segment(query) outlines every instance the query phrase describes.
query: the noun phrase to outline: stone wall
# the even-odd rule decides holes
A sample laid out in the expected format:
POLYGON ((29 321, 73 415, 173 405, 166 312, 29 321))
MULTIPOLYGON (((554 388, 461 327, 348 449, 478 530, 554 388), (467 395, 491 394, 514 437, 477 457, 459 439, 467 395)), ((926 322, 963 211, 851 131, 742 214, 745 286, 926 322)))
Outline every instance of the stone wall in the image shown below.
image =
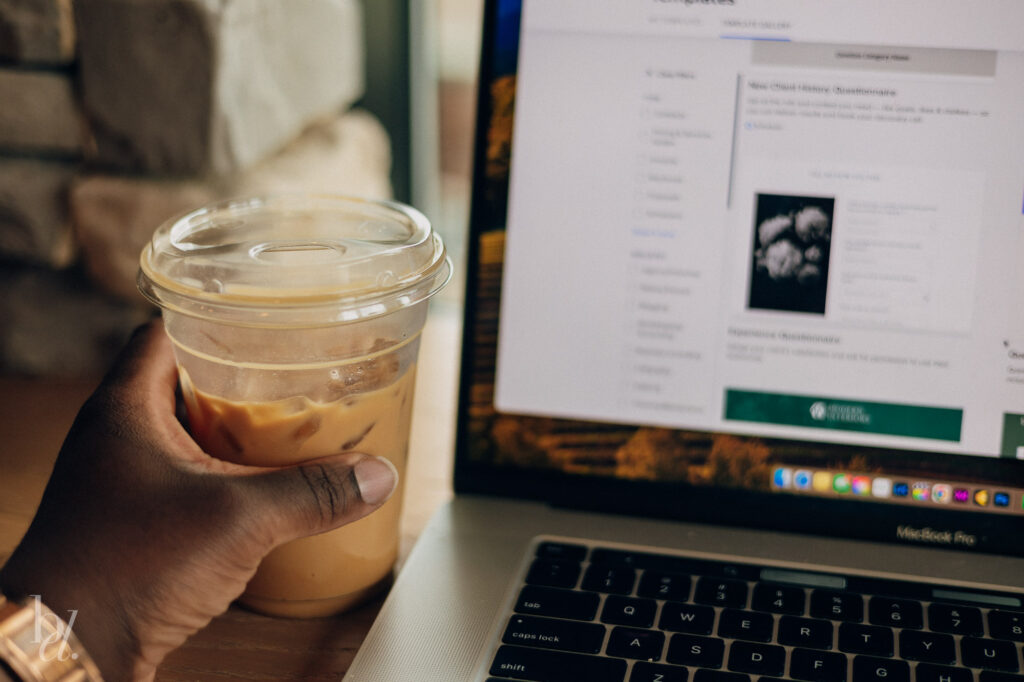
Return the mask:
POLYGON ((165 220, 210 201, 251 194, 316 191, 380 198, 389 196, 390 147, 387 134, 373 116, 352 107, 363 92, 364 49, 360 0, 0 0, 0 372, 40 375, 96 374, 104 369, 131 329, 152 313, 134 288, 138 254, 154 229, 165 220))

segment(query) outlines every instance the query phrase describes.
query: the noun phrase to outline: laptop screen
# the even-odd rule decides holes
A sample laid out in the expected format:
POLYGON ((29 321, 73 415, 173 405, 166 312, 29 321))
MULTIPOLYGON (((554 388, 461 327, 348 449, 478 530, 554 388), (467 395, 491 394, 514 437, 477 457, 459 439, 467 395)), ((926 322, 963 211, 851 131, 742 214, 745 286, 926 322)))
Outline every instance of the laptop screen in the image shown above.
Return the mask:
POLYGON ((647 511, 746 523, 755 507, 762 523, 955 547, 1021 552, 1011 538, 1024 527, 1024 318, 1017 300, 1024 290, 1024 74, 1024 5, 1013 1, 961 3, 936 12, 927 0, 872 5, 829 1, 503 0, 487 8, 472 234, 460 455, 463 488, 477 481, 530 481, 531 492, 556 502, 615 494, 647 511))

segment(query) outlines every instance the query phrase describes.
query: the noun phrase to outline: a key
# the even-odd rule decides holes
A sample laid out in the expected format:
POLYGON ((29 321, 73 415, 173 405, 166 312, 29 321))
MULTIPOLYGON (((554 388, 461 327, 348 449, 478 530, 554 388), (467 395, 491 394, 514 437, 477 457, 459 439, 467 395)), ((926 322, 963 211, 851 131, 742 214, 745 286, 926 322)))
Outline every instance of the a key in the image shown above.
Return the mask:
POLYGON ((606 653, 610 656, 614 656, 649 661, 659 661, 664 647, 665 636, 663 632, 622 627, 615 627, 610 635, 606 653))

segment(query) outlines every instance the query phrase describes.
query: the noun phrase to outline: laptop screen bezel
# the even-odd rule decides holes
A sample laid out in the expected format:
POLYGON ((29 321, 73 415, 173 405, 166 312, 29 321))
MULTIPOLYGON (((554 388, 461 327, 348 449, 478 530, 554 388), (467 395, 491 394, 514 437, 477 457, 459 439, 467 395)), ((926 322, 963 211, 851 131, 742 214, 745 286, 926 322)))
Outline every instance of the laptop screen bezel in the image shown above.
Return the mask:
MULTIPOLYGON (((972 538, 970 543, 940 545, 947 549, 1024 556, 1024 517, 1017 515, 981 513, 932 506, 916 506, 792 495, 743 489, 688 485, 684 483, 626 480, 611 477, 574 475, 550 469, 528 469, 478 461, 472 457, 473 436, 469 428, 469 413, 475 361, 474 332, 479 311, 473 293, 477 290, 481 232, 495 227, 482 200, 491 107, 488 85, 493 79, 494 54, 499 17, 497 0, 485 1, 476 109, 469 233, 467 240, 466 297, 464 316, 454 478, 454 487, 457 494, 478 494, 542 501, 554 506, 685 521, 731 525, 906 544, 935 544, 934 538, 958 536, 972 538), (929 529, 931 533, 907 533, 907 529, 929 529)), ((1022 462, 995 458, 978 463, 993 480, 1020 480, 1022 462)))

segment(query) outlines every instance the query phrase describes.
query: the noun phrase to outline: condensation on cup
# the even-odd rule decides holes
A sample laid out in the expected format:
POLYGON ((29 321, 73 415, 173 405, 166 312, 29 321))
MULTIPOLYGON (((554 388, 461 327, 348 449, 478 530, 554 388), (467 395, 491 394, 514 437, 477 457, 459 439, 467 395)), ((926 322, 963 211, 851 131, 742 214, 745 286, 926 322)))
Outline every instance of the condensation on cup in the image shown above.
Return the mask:
POLYGON ((430 298, 449 280, 452 268, 441 240, 421 213, 402 204, 320 195, 246 198, 209 206, 161 225, 141 255, 138 282, 141 292, 160 307, 174 349, 191 434, 205 451, 218 458, 246 465, 281 466, 352 450, 388 458, 400 472, 399 489, 380 510, 345 527, 280 546, 265 558, 240 601, 251 608, 274 615, 313 617, 346 611, 376 594, 388 583, 398 552, 399 526, 419 342, 430 298))

